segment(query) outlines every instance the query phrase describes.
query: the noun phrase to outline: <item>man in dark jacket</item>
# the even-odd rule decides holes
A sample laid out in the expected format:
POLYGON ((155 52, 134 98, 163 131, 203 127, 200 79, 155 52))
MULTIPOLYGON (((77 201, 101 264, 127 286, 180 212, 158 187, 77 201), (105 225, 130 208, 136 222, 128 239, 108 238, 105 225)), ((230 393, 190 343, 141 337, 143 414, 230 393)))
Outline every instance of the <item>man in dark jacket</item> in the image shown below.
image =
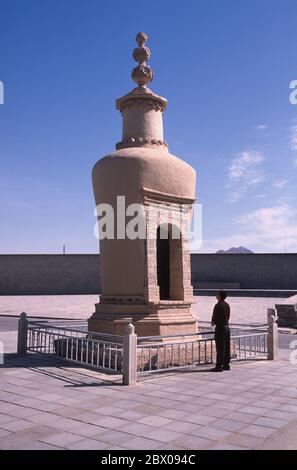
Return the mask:
POLYGON ((216 296, 218 301, 213 310, 212 321, 212 326, 215 326, 215 340, 217 357, 216 358, 216 367, 210 371, 221 372, 224 370, 230 370, 230 330, 229 326, 230 312, 230 306, 225 300, 227 296, 225 292, 221 291, 216 296))

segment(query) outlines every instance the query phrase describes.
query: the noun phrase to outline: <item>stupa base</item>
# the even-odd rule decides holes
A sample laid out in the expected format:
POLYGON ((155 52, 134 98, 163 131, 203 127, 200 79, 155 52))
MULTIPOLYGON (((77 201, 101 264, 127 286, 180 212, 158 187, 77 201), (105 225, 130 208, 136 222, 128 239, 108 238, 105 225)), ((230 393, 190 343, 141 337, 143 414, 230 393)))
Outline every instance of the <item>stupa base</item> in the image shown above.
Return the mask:
POLYGON ((96 310, 88 320, 88 330, 96 332, 122 336, 127 333, 127 326, 130 322, 134 325, 137 336, 161 336, 193 334, 197 334, 197 320, 192 311, 191 304, 183 301, 162 301, 157 304, 139 304, 129 305, 125 304, 99 303, 95 305, 96 310))

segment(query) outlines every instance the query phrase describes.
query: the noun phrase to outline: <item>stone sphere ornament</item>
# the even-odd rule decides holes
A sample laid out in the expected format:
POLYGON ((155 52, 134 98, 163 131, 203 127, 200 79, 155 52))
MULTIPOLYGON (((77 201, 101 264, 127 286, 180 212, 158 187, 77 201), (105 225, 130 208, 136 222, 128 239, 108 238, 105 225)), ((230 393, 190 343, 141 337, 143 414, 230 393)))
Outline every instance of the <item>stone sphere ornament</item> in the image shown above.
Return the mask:
POLYGON ((136 40, 138 47, 134 49, 133 53, 133 57, 136 62, 138 62, 138 66, 134 68, 131 75, 133 80, 137 83, 139 87, 146 87, 148 83, 150 83, 153 79, 153 72, 149 65, 145 62, 150 59, 150 50, 145 44, 148 39, 148 37, 145 33, 141 32, 136 35, 136 40))

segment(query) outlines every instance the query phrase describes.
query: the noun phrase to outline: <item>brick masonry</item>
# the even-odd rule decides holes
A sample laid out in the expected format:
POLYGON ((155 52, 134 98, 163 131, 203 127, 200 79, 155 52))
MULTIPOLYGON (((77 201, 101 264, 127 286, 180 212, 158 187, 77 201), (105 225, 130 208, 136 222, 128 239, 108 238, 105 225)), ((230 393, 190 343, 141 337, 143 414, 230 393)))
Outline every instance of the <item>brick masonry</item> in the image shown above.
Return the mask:
POLYGON ((41 295, 64 294, 95 294, 100 291, 99 256, 94 254, 58 255, 31 255, 0 255, 0 295, 41 295))
POLYGON ((290 254, 191 254, 192 281, 197 282, 239 282, 241 288, 250 289, 297 289, 297 252, 290 254))
MULTIPOLYGON (((100 292, 100 277, 99 270, 100 256, 95 254, 55 255, 31 255, 0 255, 0 295, 16 295, 95 294, 100 292)), ((297 254, 230 254, 226 255, 208 254, 191 254, 191 266, 192 282, 198 283, 231 282, 238 282, 241 288, 252 289, 297 289, 297 254)))

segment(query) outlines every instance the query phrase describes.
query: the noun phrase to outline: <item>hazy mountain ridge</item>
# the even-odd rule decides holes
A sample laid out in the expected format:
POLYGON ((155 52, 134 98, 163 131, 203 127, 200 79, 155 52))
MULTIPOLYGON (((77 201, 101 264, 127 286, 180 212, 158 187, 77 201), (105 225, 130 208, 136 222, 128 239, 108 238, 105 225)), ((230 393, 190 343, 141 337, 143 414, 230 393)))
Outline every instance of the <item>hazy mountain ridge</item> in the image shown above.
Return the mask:
POLYGON ((253 253, 253 251, 249 250, 249 249, 242 246, 238 246, 240 247, 231 247, 230 249, 226 250, 220 250, 215 253, 217 254, 242 254, 253 253))

